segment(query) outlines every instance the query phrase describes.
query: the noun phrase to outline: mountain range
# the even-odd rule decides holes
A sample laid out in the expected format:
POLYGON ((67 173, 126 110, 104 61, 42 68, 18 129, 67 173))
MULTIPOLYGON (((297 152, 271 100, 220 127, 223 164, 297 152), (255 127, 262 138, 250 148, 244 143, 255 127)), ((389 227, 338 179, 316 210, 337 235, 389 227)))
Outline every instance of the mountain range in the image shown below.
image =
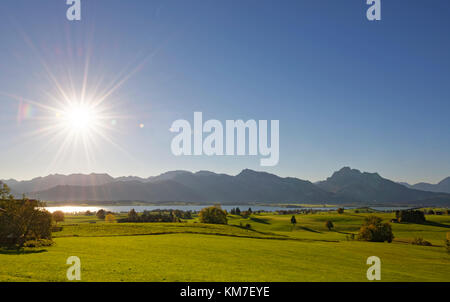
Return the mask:
MULTIPOLYGON (((186 171, 172 171, 148 178, 142 178, 133 176, 113 178, 107 174, 74 174, 66 176, 57 174, 37 178, 27 181, 3 180, 13 191, 17 195, 25 194, 29 197, 49 201, 71 203, 84 203, 128 201, 150 202, 155 203, 168 202, 241 204, 246 203, 309 203, 320 204, 329 203, 338 204, 393 205, 442 205, 446 206, 450 205, 450 191, 426 190, 406 184, 397 183, 382 177, 378 174, 363 172, 348 167, 344 167, 325 180, 316 183, 291 177, 281 177, 265 172, 259 172, 247 169, 234 176, 206 171, 201 171, 194 173, 186 171)), ((443 189, 450 178, 441 182, 443 189)))
POLYGON ((412 185, 411 185, 407 183, 403 182, 399 183, 409 188, 414 189, 433 192, 437 192, 450 193, 450 177, 448 177, 436 184, 432 184, 423 182, 412 185))

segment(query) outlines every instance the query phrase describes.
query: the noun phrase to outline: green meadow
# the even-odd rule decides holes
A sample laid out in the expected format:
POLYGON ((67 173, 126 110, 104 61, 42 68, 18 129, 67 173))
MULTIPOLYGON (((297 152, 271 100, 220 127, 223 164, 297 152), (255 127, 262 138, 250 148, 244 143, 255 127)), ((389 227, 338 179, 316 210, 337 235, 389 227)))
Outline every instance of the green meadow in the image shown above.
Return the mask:
MULTIPOLYGON (((93 216, 66 216, 62 231, 53 234, 55 244, 51 247, 27 249, 20 251, 0 250, 0 281, 66 281, 67 257, 76 256, 81 260, 81 281, 265 281, 367 281, 366 274, 368 267, 366 261, 369 256, 378 256, 381 260, 381 281, 450 281, 450 255, 444 247, 446 233, 450 231, 450 216, 427 215, 427 224, 392 224, 395 240, 391 243, 376 243, 351 240, 352 235, 357 233, 365 217, 370 214, 347 211, 342 214, 331 212, 295 215, 297 220, 295 227, 290 223, 291 215, 278 215, 274 213, 254 214, 245 219, 235 215, 228 215, 228 225, 200 224, 196 218, 179 223, 106 223, 93 216), (411 245, 411 241, 418 237, 430 242, 432 246, 411 245), (329 219, 336 227, 330 231, 324 225, 329 219), (245 224, 251 224, 251 229, 244 228, 245 224)), ((386 221, 394 218, 394 213, 375 213, 386 221)))

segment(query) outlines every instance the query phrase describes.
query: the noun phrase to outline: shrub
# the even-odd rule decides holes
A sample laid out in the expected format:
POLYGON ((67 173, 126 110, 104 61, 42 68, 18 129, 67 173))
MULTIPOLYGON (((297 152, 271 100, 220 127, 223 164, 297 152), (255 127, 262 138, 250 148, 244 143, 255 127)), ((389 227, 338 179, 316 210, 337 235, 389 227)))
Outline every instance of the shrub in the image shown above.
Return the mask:
POLYGON ((338 208, 337 211, 338 214, 343 214, 344 212, 344 208, 338 208))
POLYGON ((392 234, 392 229, 389 223, 382 223, 382 219, 378 217, 374 216, 368 216, 365 220, 364 224, 361 227, 359 231, 358 238, 360 240, 370 241, 375 242, 383 242, 387 241, 387 242, 391 243, 394 237, 393 232, 392 234))
POLYGON ((48 239, 39 239, 35 240, 30 240, 26 241, 23 245, 23 247, 35 248, 40 247, 46 247, 51 246, 53 245, 53 241, 48 239))
POLYGON ((244 211, 240 213, 243 218, 248 218, 251 214, 251 213, 247 211, 244 211))
POLYGON ((325 225, 326 229, 327 227, 329 231, 330 230, 333 228, 334 228, 334 226, 332 222, 330 221, 326 221, 325 225))
POLYGON ((106 211, 102 209, 101 209, 97 211, 96 214, 97 218, 101 220, 104 220, 106 216, 106 211))
POLYGON ((112 223, 116 222, 116 219, 114 215, 110 213, 111 214, 107 214, 105 218, 105 221, 108 223, 112 223))
POLYGON ((428 246, 432 246, 432 244, 430 242, 426 241, 421 237, 416 237, 411 243, 414 245, 428 246))
POLYGON ((63 222, 65 219, 64 212, 60 211, 55 211, 52 215, 53 220, 55 221, 55 225, 57 226, 58 222, 63 222))
POLYGON ((297 217, 293 216, 291 218, 291 224, 295 225, 297 223, 296 218, 297 217))
POLYGON ((200 222, 204 223, 213 224, 227 224, 227 215, 225 211, 220 208, 220 206, 213 206, 211 207, 204 208, 200 211, 199 216, 199 218, 200 222))
POLYGON ((128 214, 128 218, 130 222, 134 222, 138 221, 139 218, 137 212, 136 213, 135 209, 131 209, 128 214))
POLYGON ((398 220, 398 221, 402 223, 406 222, 422 224, 426 221, 424 212, 416 210, 403 210, 396 213, 398 220))
POLYGON ((117 222, 122 223, 126 223, 130 222, 137 223, 141 223, 164 222, 181 222, 180 218, 187 219, 192 219, 192 211, 171 210, 167 211, 156 209, 158 210, 147 211, 147 210, 142 213, 142 215, 137 214, 132 211, 129 212, 127 217, 118 219, 117 222))

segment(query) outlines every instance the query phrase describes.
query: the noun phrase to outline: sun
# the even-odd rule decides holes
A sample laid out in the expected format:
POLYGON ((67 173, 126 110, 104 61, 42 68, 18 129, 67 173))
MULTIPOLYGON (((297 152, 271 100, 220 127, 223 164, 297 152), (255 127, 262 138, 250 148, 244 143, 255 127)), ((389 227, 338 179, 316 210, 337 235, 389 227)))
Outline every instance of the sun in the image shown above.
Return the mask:
POLYGON ((74 103, 69 106, 63 110, 60 114, 62 121, 64 125, 69 131, 76 132, 86 132, 92 130, 98 123, 100 117, 98 113, 93 107, 86 104, 74 103))

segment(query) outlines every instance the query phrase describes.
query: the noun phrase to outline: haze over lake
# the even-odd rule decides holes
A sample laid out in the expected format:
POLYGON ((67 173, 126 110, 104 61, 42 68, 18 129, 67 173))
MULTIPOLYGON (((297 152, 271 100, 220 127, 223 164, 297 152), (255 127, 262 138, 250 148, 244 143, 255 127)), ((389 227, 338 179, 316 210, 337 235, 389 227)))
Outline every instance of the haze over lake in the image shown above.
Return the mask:
MULTIPOLYGON (((72 206, 46 207, 47 210, 51 212, 60 211, 67 213, 79 213, 88 211, 95 212, 101 209, 117 213, 124 212, 129 212, 132 208, 137 212, 150 211, 159 209, 164 210, 199 211, 209 205, 170 205, 152 206, 147 206, 72 206)), ((233 208, 239 207, 242 210, 246 210, 250 208, 254 211, 263 211, 272 212, 284 210, 306 209, 323 210, 323 211, 330 210, 335 210, 339 207, 285 207, 249 205, 227 205, 221 207, 229 212, 233 208)), ((380 211, 388 211, 410 209, 407 207, 371 207, 372 209, 380 211)), ((343 207, 346 209, 352 209, 356 207, 343 207)))

